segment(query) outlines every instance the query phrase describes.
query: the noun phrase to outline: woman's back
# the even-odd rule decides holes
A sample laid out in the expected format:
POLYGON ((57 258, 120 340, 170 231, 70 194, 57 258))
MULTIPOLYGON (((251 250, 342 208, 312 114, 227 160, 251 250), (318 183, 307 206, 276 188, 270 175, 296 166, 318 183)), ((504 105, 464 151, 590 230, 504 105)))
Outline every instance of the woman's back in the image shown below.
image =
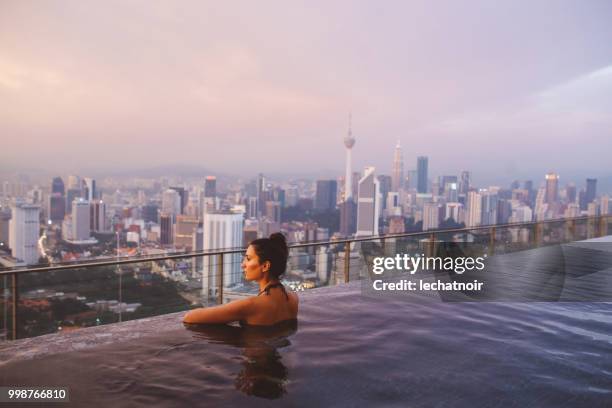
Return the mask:
POLYGON ((296 319, 298 311, 298 299, 297 294, 290 292, 286 292, 283 286, 279 286, 269 289, 267 293, 262 293, 258 296, 251 297, 252 313, 242 322, 251 325, 271 325, 283 321, 296 319))

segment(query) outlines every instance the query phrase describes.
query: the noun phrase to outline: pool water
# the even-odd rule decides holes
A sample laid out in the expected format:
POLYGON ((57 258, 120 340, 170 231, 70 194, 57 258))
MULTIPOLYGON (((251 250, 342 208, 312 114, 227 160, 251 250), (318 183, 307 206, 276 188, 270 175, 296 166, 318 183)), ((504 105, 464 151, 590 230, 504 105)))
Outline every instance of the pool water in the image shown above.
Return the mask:
POLYGON ((404 296, 362 296, 359 283, 315 290, 300 296, 299 323, 282 325, 270 330, 233 327, 185 328, 181 322, 182 313, 12 342, 0 347, 0 385, 69 386, 72 406, 103 407, 256 406, 310 406, 523 407, 603 407, 612 405, 612 305, 605 303, 444 303, 433 297, 407 300, 404 296))

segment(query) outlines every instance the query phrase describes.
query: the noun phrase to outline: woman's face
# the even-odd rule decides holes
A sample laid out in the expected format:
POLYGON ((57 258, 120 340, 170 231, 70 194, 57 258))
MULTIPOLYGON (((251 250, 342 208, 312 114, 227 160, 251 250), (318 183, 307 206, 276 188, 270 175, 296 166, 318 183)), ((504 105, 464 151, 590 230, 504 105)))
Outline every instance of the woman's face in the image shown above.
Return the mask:
POLYGON ((252 245, 250 245, 247 250, 243 259, 241 266, 244 272, 245 278, 248 281, 258 280, 264 278, 264 269, 268 270, 266 269, 266 263, 261 263, 252 245))

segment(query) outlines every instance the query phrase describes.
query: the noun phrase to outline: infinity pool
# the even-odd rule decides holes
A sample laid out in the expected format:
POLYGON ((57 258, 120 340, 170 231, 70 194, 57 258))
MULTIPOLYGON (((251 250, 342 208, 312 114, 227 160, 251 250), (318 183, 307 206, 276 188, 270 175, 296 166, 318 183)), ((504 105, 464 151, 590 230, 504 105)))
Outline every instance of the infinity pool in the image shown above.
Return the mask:
POLYGON ((253 406, 400 406, 538 407, 611 406, 612 399, 612 305, 604 303, 443 303, 433 297, 407 301, 402 297, 366 297, 361 294, 359 283, 310 291, 302 295, 299 323, 263 330, 222 327, 188 330, 181 323, 182 313, 11 342, 0 346, 0 385, 69 386, 72 406, 104 407, 253 406))

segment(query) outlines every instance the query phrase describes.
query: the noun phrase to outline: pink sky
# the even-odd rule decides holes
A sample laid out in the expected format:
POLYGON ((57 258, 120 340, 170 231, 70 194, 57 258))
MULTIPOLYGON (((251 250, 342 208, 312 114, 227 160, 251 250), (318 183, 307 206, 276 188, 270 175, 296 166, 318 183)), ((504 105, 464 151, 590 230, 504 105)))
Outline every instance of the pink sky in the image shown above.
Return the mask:
POLYGON ((180 163, 236 174, 263 172, 313 173, 319 170, 342 174, 344 156, 342 138, 346 132, 348 111, 353 111, 355 171, 372 164, 382 172, 390 172, 394 144, 401 139, 407 169, 413 168, 416 155, 429 155, 432 169, 438 173, 467 170, 501 175, 548 171, 610 174, 609 159, 603 152, 612 150, 612 3, 608 1, 492 2, 488 1, 380 2, 286 2, 57 1, 30 2, 6 0, 0 3, 0 168, 40 167, 76 173, 85 169, 138 168, 180 163))

